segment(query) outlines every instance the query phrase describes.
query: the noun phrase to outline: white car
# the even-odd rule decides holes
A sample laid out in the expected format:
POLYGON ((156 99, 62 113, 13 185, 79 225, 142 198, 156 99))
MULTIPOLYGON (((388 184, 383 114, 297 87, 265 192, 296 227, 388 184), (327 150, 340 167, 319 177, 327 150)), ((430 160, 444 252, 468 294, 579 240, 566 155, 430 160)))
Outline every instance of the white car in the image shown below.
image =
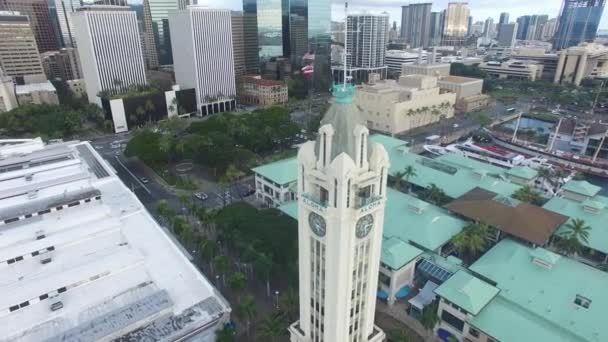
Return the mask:
POLYGON ((202 192, 199 192, 194 194, 194 197, 202 201, 204 201, 208 199, 208 195, 206 193, 202 192))

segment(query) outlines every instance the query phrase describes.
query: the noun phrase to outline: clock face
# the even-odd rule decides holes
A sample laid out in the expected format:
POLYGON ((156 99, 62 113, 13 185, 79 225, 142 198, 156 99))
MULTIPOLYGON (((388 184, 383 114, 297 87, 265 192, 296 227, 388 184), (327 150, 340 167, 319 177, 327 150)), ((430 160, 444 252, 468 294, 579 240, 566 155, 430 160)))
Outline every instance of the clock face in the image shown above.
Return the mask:
POLYGON ((326 232, 326 222, 324 218, 318 214, 314 212, 311 212, 308 219, 311 230, 318 236, 321 237, 325 236, 326 232))
POLYGON ((372 230, 374 222, 374 218, 372 214, 367 214, 359 219, 356 224, 356 236, 359 238, 363 238, 368 235, 371 230, 372 230))

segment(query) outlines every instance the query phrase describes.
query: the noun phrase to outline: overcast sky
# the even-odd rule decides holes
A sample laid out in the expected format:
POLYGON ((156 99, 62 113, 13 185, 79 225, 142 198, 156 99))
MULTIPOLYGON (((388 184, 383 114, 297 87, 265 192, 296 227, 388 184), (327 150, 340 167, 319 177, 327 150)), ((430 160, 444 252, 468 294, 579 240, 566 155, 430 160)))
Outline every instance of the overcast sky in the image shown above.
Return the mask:
MULTIPOLYGON (((493 17, 496 23, 501 12, 508 12, 510 15, 510 20, 514 21, 519 16, 537 14, 548 14, 550 18, 557 16, 561 6, 562 0, 469 0, 468 3, 475 21, 482 21, 489 17, 493 17)), ((396 21, 400 25, 401 6, 422 1, 394 0, 349 0, 349 11, 356 12, 367 11, 371 13, 380 13, 385 11, 389 13, 391 17, 391 22, 396 21)), ((242 0, 199 0, 199 4, 204 4, 213 7, 218 7, 218 3, 224 8, 238 10, 242 9, 242 0)), ((332 2, 332 19, 339 20, 343 19, 343 14, 344 0, 326 0, 332 2)), ((448 2, 454 0, 428 0, 433 2, 433 11, 438 11, 446 8, 448 2)), ((600 29, 608 29, 608 11, 605 11, 600 24, 600 29)), ((141 2, 141 0, 132 0, 132 2, 141 2)))

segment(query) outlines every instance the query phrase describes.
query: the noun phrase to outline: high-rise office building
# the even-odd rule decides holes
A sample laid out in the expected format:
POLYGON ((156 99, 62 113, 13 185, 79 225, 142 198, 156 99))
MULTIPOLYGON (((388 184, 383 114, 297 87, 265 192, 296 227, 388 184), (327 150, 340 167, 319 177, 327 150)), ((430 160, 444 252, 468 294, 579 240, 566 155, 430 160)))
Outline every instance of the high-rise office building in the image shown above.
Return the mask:
POLYGON ((510 23, 509 22, 509 13, 505 12, 502 12, 500 15, 499 21, 499 25, 506 24, 510 23))
POLYGON ((148 0, 149 4, 157 48, 159 64, 164 65, 168 65, 173 64, 173 59, 168 19, 168 15, 170 11, 178 10, 178 0, 148 0))
POLYGON ((18 107, 18 102, 17 102, 15 85, 13 81, 12 77, 8 76, 4 74, 2 69, 0 66, 0 113, 6 112, 18 107))
POLYGON ((35 36, 39 52, 44 52, 58 49, 58 41, 53 28, 51 17, 49 10, 49 5, 48 0, 0 0, 0 10, 11 11, 16 11, 28 16, 35 36))
POLYGON ((125 91, 130 85, 143 85, 147 84, 142 48, 136 14, 127 7, 119 6, 94 6, 86 6, 74 13, 72 19, 74 24, 79 56, 82 62, 82 69, 89 102, 100 104, 98 97, 99 92, 118 93, 125 91))
POLYGON ((58 79, 64 80, 64 81, 80 79, 83 77, 81 65, 78 54, 75 48, 64 48, 57 51, 51 51, 41 54, 42 64, 46 75, 49 80, 58 79))
POLYGON ((470 10, 467 2, 450 2, 447 8, 444 23, 443 41, 447 45, 461 45, 467 33, 468 25, 468 19, 470 15, 470 10))
POLYGON ((443 25, 444 27, 443 18, 444 20, 443 12, 432 12, 430 16, 430 38, 429 40, 430 46, 436 46, 441 44, 441 40, 443 33, 443 25))
POLYGON ((243 31, 244 47, 245 67, 247 73, 258 74, 260 70, 257 27, 257 16, 255 11, 245 10, 244 7, 243 16, 243 31))
POLYGON ((471 16, 468 17, 467 28, 467 36, 470 36, 472 33, 473 17, 471 16))
POLYGON ((331 60, 331 2, 324 0, 308 0, 308 35, 309 51, 314 52, 315 57, 314 62, 314 72, 312 76, 312 81, 315 91, 326 92, 330 89, 332 83, 331 60))
POLYGON ((346 341, 379 342, 386 338, 384 332, 374 325, 377 287, 387 186, 387 178, 389 161, 387 152, 381 145, 369 142, 369 132, 353 102, 354 87, 337 85, 334 89, 334 102, 321 122, 317 142, 306 142, 300 149, 298 155, 298 179, 297 184, 299 195, 298 211, 299 279, 299 320, 289 327, 292 342, 326 341, 346 341))
POLYGON ((76 47, 73 30, 73 26, 71 17, 72 13, 81 7, 81 0, 53 0, 55 5, 59 27, 60 38, 62 43, 62 46, 68 48, 72 47, 76 47))
POLYGON ((234 71, 237 82, 240 77, 246 74, 245 53, 244 47, 245 45, 244 39, 243 20, 243 11, 231 11, 231 18, 232 40, 234 62, 234 71))
POLYGON ((489 17, 485 20, 484 25, 483 36, 486 38, 492 38, 494 35, 494 23, 493 18, 489 17))
POLYGON ((517 34, 517 39, 522 40, 526 40, 527 36, 527 32, 529 25, 531 16, 525 15, 527 16, 522 16, 517 18, 518 29, 517 34))
POLYGON ((234 64, 231 11, 227 10, 218 10, 195 6, 191 6, 186 9, 169 13, 169 20, 173 51, 176 82, 182 88, 195 88, 198 111, 200 115, 206 115, 233 110, 235 106, 236 90, 234 64))
POLYGON ((143 0, 143 9, 142 28, 141 32, 144 58, 147 69, 158 69, 159 63, 157 48, 155 38, 153 20, 152 22, 151 12, 149 4, 149 0, 143 0))
POLYGON ((42 65, 34 34, 27 15, 22 15, 17 12, 0 11, 0 68, 4 71, 5 75, 17 78, 17 83, 23 83, 23 78, 28 76, 41 77, 43 81, 46 79, 42 65))
POLYGON ((556 31, 557 25, 557 18, 553 18, 548 20, 543 29, 541 37, 541 40, 546 41, 550 41, 554 36, 556 31))
POLYGON ((401 29, 401 37, 409 44, 411 48, 425 47, 429 47, 430 28, 431 20, 430 16, 431 12, 432 3, 419 3, 402 6, 401 29))
MULTIPOLYGON (((388 14, 377 15, 369 14, 356 14, 347 16, 347 33, 346 50, 347 56, 346 61, 348 69, 357 69, 367 73, 372 72, 377 72, 385 70, 386 37, 388 33, 389 22, 389 18, 388 14)), ((360 79, 365 80, 365 75, 363 75, 360 79)))
POLYGON ((557 31, 554 38, 554 48, 558 50, 577 45, 582 42, 589 42, 595 39, 600 21, 602 16, 606 0, 563 0, 562 9, 560 13, 559 20, 557 27, 557 31))
POLYGON ((517 23, 510 23, 508 24, 503 24, 499 25, 497 40, 499 46, 513 48, 515 44, 517 32, 517 23))
POLYGON ((530 18, 529 25, 526 34, 526 40, 540 40, 546 23, 548 20, 548 15, 531 15, 530 18))

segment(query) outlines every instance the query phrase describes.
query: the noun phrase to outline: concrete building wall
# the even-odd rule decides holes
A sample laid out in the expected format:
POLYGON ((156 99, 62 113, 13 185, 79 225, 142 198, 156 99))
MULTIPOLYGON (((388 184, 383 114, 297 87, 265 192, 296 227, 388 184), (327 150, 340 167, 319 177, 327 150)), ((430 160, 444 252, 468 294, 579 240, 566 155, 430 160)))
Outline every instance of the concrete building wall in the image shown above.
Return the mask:
POLYGON ((450 64, 408 64, 410 65, 403 64, 401 71, 401 75, 422 75, 438 77, 444 77, 449 76, 450 72, 450 64))
POLYGON ((483 84, 483 80, 481 79, 466 78, 462 77, 449 76, 439 79, 437 83, 441 89, 450 91, 456 93, 456 99, 459 100, 468 97, 482 94, 483 84))
POLYGON ((7 76, 17 77, 21 77, 29 75, 44 75, 44 72, 35 36, 27 16, 18 14, 13 12, 2 12, 0 15, 0 67, 7 76))
POLYGON ((10 77, 2 77, 0 74, 0 113, 12 110, 18 106, 17 99, 16 99, 14 83, 10 77))

